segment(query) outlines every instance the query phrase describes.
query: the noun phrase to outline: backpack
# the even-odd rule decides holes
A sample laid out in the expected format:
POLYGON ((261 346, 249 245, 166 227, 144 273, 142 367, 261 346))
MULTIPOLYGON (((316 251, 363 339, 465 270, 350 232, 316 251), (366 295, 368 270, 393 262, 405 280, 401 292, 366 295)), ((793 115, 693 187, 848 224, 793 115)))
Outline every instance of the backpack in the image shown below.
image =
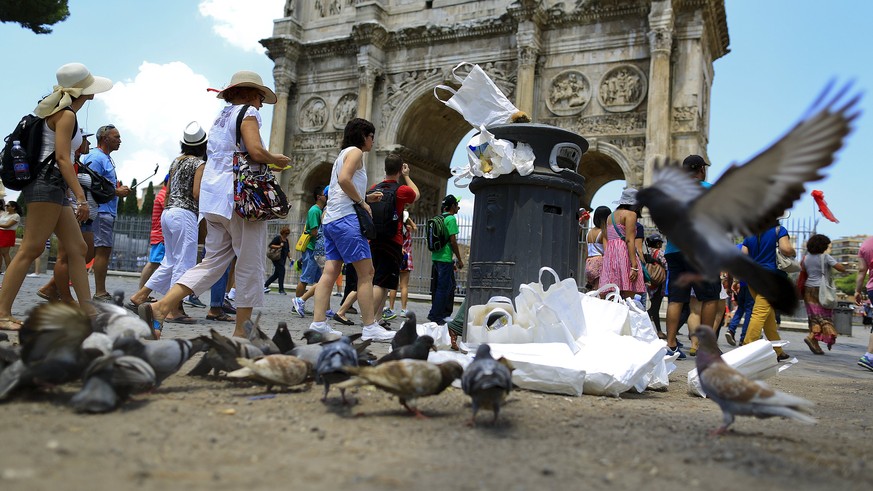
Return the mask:
POLYGON ((429 251, 434 252, 439 251, 449 243, 449 236, 447 228, 445 224, 445 216, 441 214, 431 218, 426 221, 425 229, 425 233, 427 241, 427 246, 429 251))
POLYGON ((87 190, 92 196, 97 204, 104 204, 110 202, 116 197, 115 188, 110 180, 92 170, 85 164, 79 164, 78 169, 78 173, 90 175, 91 185, 87 190))
POLYGON ((385 182, 381 182, 372 187, 370 192, 378 191, 382 193, 382 198, 379 202, 370 203, 373 221, 375 225, 376 235, 376 240, 383 241, 390 241, 399 233, 399 217, 396 208, 396 195, 400 184, 395 182, 391 183, 385 182))
MULTIPOLYGON (((32 114, 28 114, 22 118, 11 133, 4 138, 5 143, 0 158, 0 179, 6 188, 19 191, 35 179, 46 165, 54 165, 56 160, 54 152, 41 161, 39 159, 42 150, 43 138, 44 118, 40 118, 32 114), (19 141, 27 156, 27 160, 30 165, 30 179, 20 180, 16 178, 13 165, 11 149, 14 141, 19 141)), ((76 121, 71 138, 75 136, 78 129, 78 124, 76 121)), ((72 110, 68 106, 65 110, 72 110)))

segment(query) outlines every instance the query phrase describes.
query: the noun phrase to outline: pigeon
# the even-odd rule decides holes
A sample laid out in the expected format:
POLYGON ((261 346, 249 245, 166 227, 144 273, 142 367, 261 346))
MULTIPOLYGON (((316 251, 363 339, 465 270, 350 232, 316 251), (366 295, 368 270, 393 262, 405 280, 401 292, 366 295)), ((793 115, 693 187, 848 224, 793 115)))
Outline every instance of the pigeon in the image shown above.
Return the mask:
POLYGON ((33 309, 19 332, 19 338, 21 345, 21 359, 5 369, 0 377, 0 400, 6 399, 15 389, 39 386, 54 386, 78 379, 92 358, 81 346, 83 342, 91 333, 91 323, 87 314, 77 306, 58 302, 40 304, 33 309))
POLYGON ((391 361, 375 367, 345 367, 346 373, 356 376, 346 381, 336 385, 342 391, 352 387, 371 384, 382 390, 398 396, 401 405, 417 417, 426 418, 414 404, 417 398, 439 394, 443 391, 456 379, 462 376, 463 369, 460 364, 454 361, 448 361, 437 365, 423 360, 404 359, 396 361, 391 361))
POLYGON ((12 345, 6 342, 0 341, 0 373, 8 366, 21 359, 20 348, 12 345))
POLYGON ((9 338, 7 333, 3 332, 0 332, 0 341, 8 341, 9 338))
POLYGON ((154 339, 154 333, 150 326, 137 315, 133 314, 125 308, 110 302, 92 302, 91 304, 97 313, 93 320, 93 331, 103 333, 110 337, 114 341, 127 333, 131 333, 136 337, 143 339, 154 339))
POLYGON ((511 372, 509 368, 492 357, 490 346, 482 343, 478 348, 474 359, 465 370, 461 379, 463 392, 472 398, 472 407, 473 413, 469 424, 474 427, 476 414, 480 408, 491 409, 494 415, 491 423, 496 423, 501 405, 510 392, 512 387, 511 372))
MULTIPOLYGON (((325 387, 322 402, 326 401, 330 385, 345 381, 349 379, 349 375, 346 369, 350 367, 356 367, 358 363, 358 357, 356 352, 349 337, 344 336, 334 342, 324 344, 316 362, 315 368, 316 374, 316 382, 323 383, 325 387)), ((348 403, 345 396, 345 388, 340 389, 343 405, 348 403)))
POLYGON ((288 387, 302 383, 307 379, 312 367, 311 363, 293 356, 279 354, 275 354, 252 360, 240 357, 237 361, 243 367, 228 374, 228 378, 247 379, 255 380, 267 384, 267 392, 271 391, 273 386, 280 385, 288 387))
POLYGON ((266 355, 282 353, 278 347, 259 327, 260 313, 258 313, 254 322, 249 319, 244 323, 243 328, 247 338, 253 345, 259 349, 266 355))
POLYGON ((111 354, 97 358, 90 364, 83 377, 84 381, 82 389, 70 399, 70 403, 77 412, 100 413, 111 411, 134 394, 150 390, 156 386, 155 372, 146 361, 138 357, 125 355, 117 350, 111 354))
POLYGON ((724 362, 718 349, 714 331, 708 326, 699 326, 695 331, 699 344, 696 359, 696 366, 700 382, 706 396, 718 404, 723 412, 723 425, 712 433, 722 435, 733 422, 736 415, 754 416, 758 418, 767 418, 777 416, 794 419, 803 423, 813 424, 817 421, 809 415, 813 402, 770 388, 762 382, 750 380, 724 362))
POLYGON ((272 339, 273 342, 277 347, 281 353, 286 353, 294 348, 295 346, 286 322, 279 322, 275 333, 272 339))
POLYGON ((216 376, 220 371, 229 372, 242 368, 236 360, 240 358, 252 359, 264 356, 263 351, 256 347, 247 339, 235 337, 229 338, 222 335, 213 329, 210 329, 210 336, 197 337, 210 347, 208 351, 188 374, 194 376, 206 376, 212 370, 216 376))
POLYGON ((418 337, 416 326, 416 316, 414 312, 408 312, 406 320, 403 323, 400 328, 392 339, 391 344, 392 351, 404 346, 412 344, 418 337))
POLYGON ((805 183, 823 178, 821 170, 831 164, 859 114, 860 95, 848 96, 850 85, 831 96, 831 83, 801 121, 783 137, 744 165, 732 165, 711 188, 706 189, 679 166, 657 163, 653 172, 653 184, 640 190, 635 197, 639 205, 647 207, 656 225, 683 253, 705 280, 718 280, 720 272, 726 271, 747 281, 751 288, 760 293, 779 311, 786 313, 793 311, 797 303, 795 288, 783 273, 763 268, 736 248, 730 234, 755 235, 775 226, 780 215, 803 195, 805 183))
POLYGON ((158 387, 165 379, 179 370, 186 361, 192 357, 194 353, 200 352, 206 343, 202 338, 186 339, 141 340, 130 336, 125 336, 116 340, 113 346, 113 350, 118 350, 127 355, 135 356, 144 360, 152 367, 155 373, 155 386, 158 387))
MULTIPOLYGON (((311 329, 304 331, 301 338, 306 340, 307 344, 328 343, 336 341, 345 335, 340 334, 322 333, 311 329)), ((354 341, 362 337, 362 333, 357 333, 346 336, 352 341, 354 341)))
POLYGON ((428 335, 424 335, 419 337, 410 345, 401 346, 387 354, 374 363, 380 365, 386 362, 406 359, 427 360, 430 351, 436 351, 433 337, 428 335))
POLYGON ((314 366, 316 365, 320 354, 323 350, 324 346, 320 344, 308 344, 304 345, 296 346, 284 354, 297 357, 310 363, 314 366))

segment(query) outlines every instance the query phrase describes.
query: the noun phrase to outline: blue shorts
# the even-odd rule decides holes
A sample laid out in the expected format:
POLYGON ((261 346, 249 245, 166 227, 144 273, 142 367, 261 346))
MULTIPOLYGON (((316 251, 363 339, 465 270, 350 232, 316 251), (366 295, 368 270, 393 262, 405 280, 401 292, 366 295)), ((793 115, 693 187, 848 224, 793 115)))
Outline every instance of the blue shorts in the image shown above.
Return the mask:
POLYGON ((80 224, 80 228, 81 232, 85 233, 89 233, 93 232, 93 220, 88 220, 80 224))
POLYGON ((115 217, 109 213, 99 212, 93 223, 94 239, 94 247, 105 247, 112 248, 114 245, 114 225, 115 217))
POLYGON ((164 242, 163 242, 150 246, 149 253, 149 257, 148 261, 152 263, 161 263, 165 255, 165 246, 164 242))
POLYGON ((372 258, 369 243, 362 235, 360 229, 360 224, 355 214, 351 214, 340 219, 323 225, 322 227, 325 238, 325 254, 326 260, 340 260, 347 264, 351 264, 358 261, 372 258))
POLYGON ((314 250, 306 249, 303 253, 300 261, 302 269, 300 280, 302 283, 311 284, 316 284, 320 279, 322 272, 315 258, 314 250))

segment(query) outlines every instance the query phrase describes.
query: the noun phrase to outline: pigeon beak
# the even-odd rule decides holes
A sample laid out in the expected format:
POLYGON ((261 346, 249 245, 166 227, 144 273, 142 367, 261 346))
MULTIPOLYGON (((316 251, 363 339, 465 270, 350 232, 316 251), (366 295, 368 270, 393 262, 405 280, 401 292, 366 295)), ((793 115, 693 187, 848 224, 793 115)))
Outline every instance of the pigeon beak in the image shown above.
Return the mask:
POLYGON ((431 346, 430 351, 438 352, 438 350, 436 346, 431 346))

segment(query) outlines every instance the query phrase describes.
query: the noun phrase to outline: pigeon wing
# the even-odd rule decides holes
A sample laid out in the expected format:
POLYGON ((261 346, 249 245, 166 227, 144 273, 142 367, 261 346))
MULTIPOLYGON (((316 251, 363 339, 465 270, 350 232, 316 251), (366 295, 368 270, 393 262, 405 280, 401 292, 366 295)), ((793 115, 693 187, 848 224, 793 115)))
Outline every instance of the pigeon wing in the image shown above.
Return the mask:
POLYGON ((836 152, 842 147, 844 139, 852 129, 852 123, 860 113, 857 107, 861 95, 856 95, 845 101, 852 86, 847 85, 831 98, 830 84, 800 122, 778 141, 743 165, 732 165, 711 188, 694 202, 690 214, 693 221, 709 221, 722 230, 735 231, 744 235, 753 235, 761 232, 772 226, 780 215, 802 196, 806 182, 818 180, 823 177, 821 170, 832 163, 836 152))

